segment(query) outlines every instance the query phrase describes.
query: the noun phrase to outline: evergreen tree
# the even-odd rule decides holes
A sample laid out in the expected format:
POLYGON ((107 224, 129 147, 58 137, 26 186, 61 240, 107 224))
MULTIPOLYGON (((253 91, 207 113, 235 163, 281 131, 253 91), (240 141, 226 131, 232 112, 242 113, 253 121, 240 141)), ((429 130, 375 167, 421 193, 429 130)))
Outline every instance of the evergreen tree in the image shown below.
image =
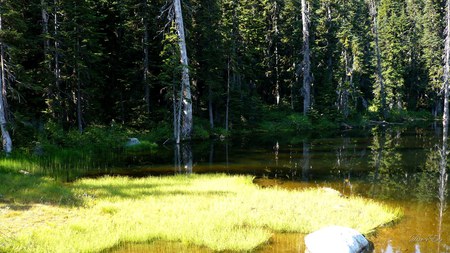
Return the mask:
POLYGON ((382 54, 383 77, 385 82, 386 101, 387 105, 390 109, 404 109, 405 97, 405 80, 407 52, 408 50, 407 46, 408 42, 405 34, 408 28, 409 23, 406 14, 406 4, 404 1, 396 0, 382 0, 379 9, 379 21, 380 47, 382 54))
POLYGON ((422 53, 421 56, 424 62, 425 71, 427 72, 427 83, 426 92, 424 95, 428 95, 428 99, 424 98, 422 103, 431 108, 432 114, 436 117, 442 113, 442 106, 443 99, 441 91, 443 71, 442 64, 442 56, 443 46, 442 42, 443 26, 443 22, 439 22, 438 20, 442 20, 444 15, 441 10, 442 9, 440 1, 428 0, 424 0, 424 5, 423 12, 421 16, 421 23, 423 26, 423 34, 420 38, 421 49, 422 53))

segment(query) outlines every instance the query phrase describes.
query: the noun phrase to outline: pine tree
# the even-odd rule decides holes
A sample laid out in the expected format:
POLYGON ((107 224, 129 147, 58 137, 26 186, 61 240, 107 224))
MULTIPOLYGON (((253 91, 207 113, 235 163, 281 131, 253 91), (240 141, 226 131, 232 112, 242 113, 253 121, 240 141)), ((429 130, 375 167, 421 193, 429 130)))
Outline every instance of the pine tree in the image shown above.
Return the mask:
POLYGON ((383 119, 387 118, 388 114, 386 89, 383 71, 382 58, 380 43, 379 23, 378 8, 378 3, 374 0, 369 1, 371 20, 372 18, 372 28, 374 36, 374 43, 376 63, 376 71, 377 81, 374 86, 373 90, 375 103, 379 105, 379 109, 378 112, 380 112, 383 119))
POLYGON ((208 116, 209 120, 210 128, 213 129, 218 116, 217 114, 225 108, 224 100, 220 99, 225 92, 225 88, 223 84, 223 75, 226 71, 226 58, 224 55, 224 48, 220 25, 221 13, 220 7, 218 1, 210 1, 200 0, 192 2, 193 8, 193 19, 191 33, 191 42, 193 46, 191 55, 193 70, 196 80, 196 89, 198 93, 203 95, 198 99, 203 99, 207 105, 208 116))
POLYGON ((421 57, 423 58, 425 69, 427 73, 427 82, 426 93, 432 101, 429 101, 432 113, 436 117, 442 113, 442 109, 443 103, 441 90, 442 84, 443 69, 442 66, 442 55, 443 49, 442 36, 444 29, 443 22, 437 22, 443 19, 443 15, 439 1, 437 2, 433 0, 425 0, 424 5, 423 12, 421 16, 421 22, 423 26, 423 34, 420 39, 421 49, 422 52, 421 57))
POLYGON ((407 54, 407 38, 405 35, 409 23, 406 14, 406 5, 404 1, 396 0, 382 0, 379 10, 379 22, 380 48, 382 55, 383 78, 385 82, 386 100, 387 106, 391 109, 404 109, 405 97, 405 82, 406 64, 405 60, 408 59, 407 54))

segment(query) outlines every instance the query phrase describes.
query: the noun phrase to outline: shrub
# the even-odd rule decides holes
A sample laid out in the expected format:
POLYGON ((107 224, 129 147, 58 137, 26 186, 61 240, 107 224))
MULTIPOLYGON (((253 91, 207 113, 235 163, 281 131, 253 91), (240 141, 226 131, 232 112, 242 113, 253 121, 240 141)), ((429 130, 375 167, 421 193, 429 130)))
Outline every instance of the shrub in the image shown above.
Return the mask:
POLYGON ((288 120, 290 125, 295 129, 293 130, 300 131, 308 130, 312 129, 313 126, 311 122, 308 117, 297 113, 296 114, 292 114, 288 116, 288 120))
POLYGON ((129 153, 143 153, 154 152, 155 150, 158 146, 156 143, 144 140, 140 141, 140 144, 125 147, 125 151, 129 153))

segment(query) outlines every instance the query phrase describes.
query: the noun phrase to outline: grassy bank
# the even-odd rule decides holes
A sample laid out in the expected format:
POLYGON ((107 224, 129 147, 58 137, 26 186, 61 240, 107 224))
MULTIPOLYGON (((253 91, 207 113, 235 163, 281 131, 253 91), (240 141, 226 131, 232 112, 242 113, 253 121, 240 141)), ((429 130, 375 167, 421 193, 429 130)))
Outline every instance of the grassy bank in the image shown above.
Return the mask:
POLYGON ((366 199, 356 198, 342 198, 337 193, 318 189, 312 189, 304 191, 289 191, 281 189, 263 189, 252 184, 252 178, 248 176, 202 175, 162 177, 152 177, 137 179, 121 177, 107 177, 96 179, 83 179, 69 185, 65 185, 43 178, 3 171, 1 180, 14 180, 8 185, 0 187, 1 200, 0 209, 0 252, 96 252, 113 247, 123 242, 142 242, 158 240, 180 241, 184 243, 205 246, 215 250, 249 251, 269 242, 272 231, 308 233, 326 225, 334 224, 352 227, 364 233, 370 232, 377 227, 399 218, 399 211, 366 199))

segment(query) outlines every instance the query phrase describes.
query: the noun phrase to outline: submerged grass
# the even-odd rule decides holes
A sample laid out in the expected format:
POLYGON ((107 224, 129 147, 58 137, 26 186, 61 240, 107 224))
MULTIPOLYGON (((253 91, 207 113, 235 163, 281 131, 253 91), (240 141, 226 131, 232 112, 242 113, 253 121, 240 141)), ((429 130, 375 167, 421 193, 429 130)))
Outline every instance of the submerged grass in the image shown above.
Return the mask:
POLYGON ((0 252, 96 252, 113 247, 123 242, 142 242, 158 240, 180 241, 184 243, 205 246, 215 250, 250 251, 268 242, 273 232, 294 232, 307 233, 328 225, 340 225, 354 228, 364 233, 372 232, 375 228, 399 218, 401 214, 399 210, 363 198, 341 198, 338 193, 316 189, 300 191, 290 191, 282 189, 263 189, 253 184, 251 176, 203 175, 179 175, 168 177, 152 177, 137 179, 122 177, 107 177, 96 179, 83 179, 63 188, 68 190, 81 204, 73 206, 49 205, 35 204, 21 210, 15 210, 10 204, 0 204, 0 252))

